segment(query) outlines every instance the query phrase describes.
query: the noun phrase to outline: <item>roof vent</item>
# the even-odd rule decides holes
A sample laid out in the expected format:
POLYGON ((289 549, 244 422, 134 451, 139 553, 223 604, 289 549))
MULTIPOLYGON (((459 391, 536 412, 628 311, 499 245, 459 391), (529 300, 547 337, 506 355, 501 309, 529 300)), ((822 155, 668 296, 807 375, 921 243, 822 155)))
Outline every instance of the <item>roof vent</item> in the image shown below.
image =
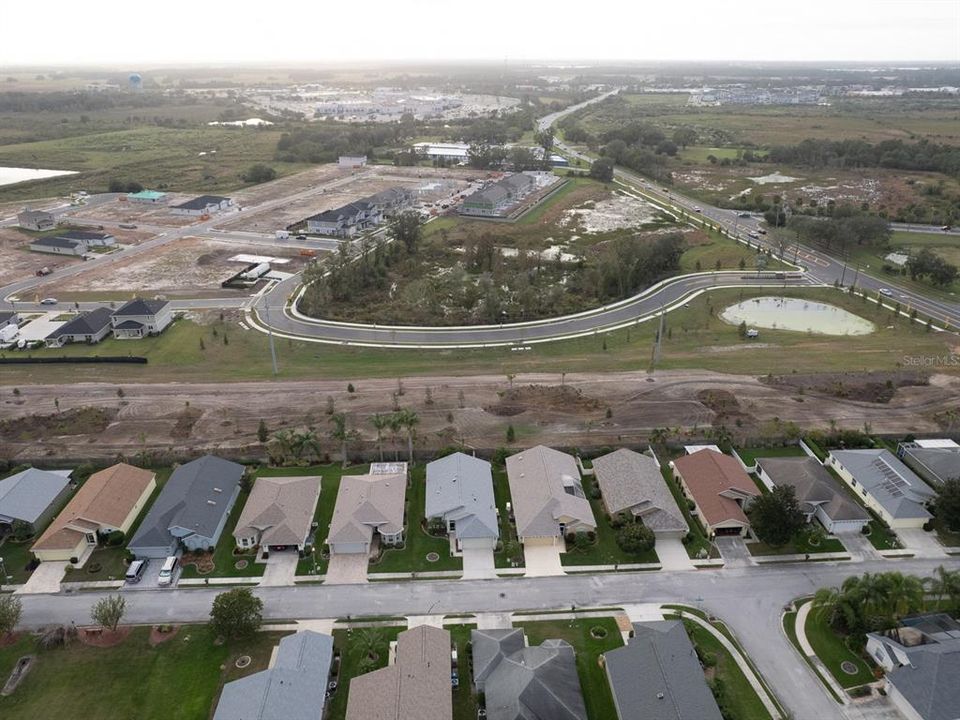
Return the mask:
POLYGON ((215 501, 211 499, 207 500, 207 502, 208 505, 216 505, 216 501, 215 501))
POLYGON ((661 700, 665 697, 663 692, 658 692, 657 694, 657 698, 661 700))
POLYGON ((221 493, 223 492, 221 488, 217 487, 214 487, 213 490, 214 492, 221 493))

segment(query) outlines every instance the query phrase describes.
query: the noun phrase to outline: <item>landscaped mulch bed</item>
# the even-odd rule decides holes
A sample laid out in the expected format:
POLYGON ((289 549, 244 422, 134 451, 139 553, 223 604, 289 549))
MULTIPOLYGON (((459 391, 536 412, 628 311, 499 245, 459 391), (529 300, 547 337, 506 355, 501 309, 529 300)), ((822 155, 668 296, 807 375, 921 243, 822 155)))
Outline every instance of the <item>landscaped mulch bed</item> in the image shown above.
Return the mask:
POLYGON ((157 626, 152 627, 150 633, 149 640, 150 646, 157 646, 171 639, 176 636, 180 628, 179 624, 171 626, 166 626, 171 628, 166 632, 161 632, 157 626))
POLYGON ((82 643, 89 646, 104 648, 113 647, 122 643, 130 633, 132 628, 128 626, 124 627, 119 627, 115 632, 107 629, 97 632, 100 628, 80 628, 78 634, 78 640, 82 643))

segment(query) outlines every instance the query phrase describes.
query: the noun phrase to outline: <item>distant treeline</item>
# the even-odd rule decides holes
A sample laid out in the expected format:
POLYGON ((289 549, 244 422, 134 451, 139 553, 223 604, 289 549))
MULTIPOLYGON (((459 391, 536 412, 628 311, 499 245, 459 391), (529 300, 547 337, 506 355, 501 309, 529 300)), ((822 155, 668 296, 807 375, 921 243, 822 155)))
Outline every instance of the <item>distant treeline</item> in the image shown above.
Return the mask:
POLYGON ((828 167, 854 168, 877 167, 915 171, 934 171, 960 178, 960 147, 930 142, 926 139, 911 143, 898 140, 889 140, 874 144, 858 140, 833 141, 829 140, 807 139, 793 145, 772 147, 765 159, 772 163, 797 165, 815 168, 828 167))
MULTIPOLYGON (((34 93, 5 91, 0 93, 0 112, 15 113, 56 112, 66 113, 73 112, 91 112, 121 108, 149 108, 181 104, 187 101, 153 93, 140 94, 117 92, 54 92, 34 93)), ((199 102, 193 98, 192 103, 199 102)))

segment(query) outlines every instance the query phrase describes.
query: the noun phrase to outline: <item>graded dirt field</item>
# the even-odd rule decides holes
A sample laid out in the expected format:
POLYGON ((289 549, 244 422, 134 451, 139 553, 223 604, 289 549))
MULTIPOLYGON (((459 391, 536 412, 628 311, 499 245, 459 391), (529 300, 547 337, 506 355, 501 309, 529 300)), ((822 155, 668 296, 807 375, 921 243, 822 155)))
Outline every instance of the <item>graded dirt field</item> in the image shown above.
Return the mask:
MULTIPOLYGON (((762 382, 754 377, 695 371, 522 374, 509 380, 501 374, 471 377, 431 376, 404 379, 396 404, 419 413, 416 448, 433 450, 456 443, 490 451, 504 445, 507 426, 515 428, 515 449, 539 443, 563 447, 617 445, 643 442, 654 428, 670 428, 674 440, 703 438, 710 427, 724 421, 736 437, 753 441, 782 435, 785 422, 795 423, 801 428, 824 428, 833 420, 840 428, 863 429, 866 422, 875 433, 931 433, 944 429, 932 418, 960 402, 960 377, 936 375, 925 385, 900 387, 885 404, 839 397, 813 388, 798 396, 796 388, 762 382), (731 398, 736 407, 716 405, 716 397, 731 398)), ((343 381, 247 382, 228 385, 183 383, 154 384, 104 383, 23 386, 17 396, 5 387, 0 395, 0 435, 0 447, 6 457, 21 461, 33 458, 110 458, 147 451, 199 451, 208 449, 257 457, 264 452, 255 435, 262 419, 271 432, 286 427, 313 427, 325 451, 334 456, 340 444, 328 438, 328 397, 363 439, 354 444, 354 451, 374 451, 376 435, 369 419, 376 412, 391 412, 397 379, 356 380, 351 394, 343 381), (49 428, 55 417, 56 434, 45 430, 42 451, 33 438, 40 429, 49 428), (97 417, 97 423, 65 421, 74 417, 97 417)), ((387 453, 405 455, 406 439, 385 437, 387 453)), ((865 380, 857 375, 848 385, 865 380)))
POLYGON ((147 253, 108 263, 104 261, 81 275, 70 278, 60 284, 52 274, 51 282, 37 289, 38 294, 55 294, 66 299, 84 299, 83 294, 74 298, 71 294, 80 293, 109 298, 118 293, 133 293, 158 294, 168 297, 234 297, 250 291, 223 289, 219 285, 250 263, 231 259, 238 255, 267 256, 287 261, 273 264, 277 271, 293 273, 302 268, 308 258, 302 257, 293 250, 207 238, 187 237, 166 244, 147 253))
POLYGON ((199 221, 197 217, 177 215, 171 211, 171 207, 189 200, 196 196, 195 194, 178 194, 170 193, 163 203, 152 204, 133 202, 118 198, 110 202, 79 209, 71 213, 71 217, 83 220, 117 223, 172 227, 183 227, 199 221))
POLYGON ((69 256, 64 256, 33 252, 28 249, 31 237, 16 228, 0 228, 0 286, 24 279, 32 275, 39 269, 45 267, 54 269, 81 262, 80 258, 69 256))

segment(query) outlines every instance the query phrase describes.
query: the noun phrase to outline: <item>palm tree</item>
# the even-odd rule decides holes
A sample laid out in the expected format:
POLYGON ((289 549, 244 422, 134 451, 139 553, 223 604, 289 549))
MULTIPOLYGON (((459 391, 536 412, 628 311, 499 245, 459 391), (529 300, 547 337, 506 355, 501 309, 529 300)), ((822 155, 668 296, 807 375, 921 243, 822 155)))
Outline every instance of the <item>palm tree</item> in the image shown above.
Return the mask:
POLYGON ((395 456, 395 461, 399 460, 399 451, 397 443, 398 437, 403 426, 403 411, 398 411, 388 415, 388 424, 391 435, 391 440, 393 445, 395 456))
POLYGON ((284 465, 293 454, 293 444, 292 431, 288 429, 281 429, 272 434, 267 446, 267 452, 271 459, 277 464, 284 465))
POLYGON ((896 624, 900 619, 913 612, 920 610, 923 604, 924 592, 922 581, 918 577, 911 575, 905 575, 900 572, 886 573, 885 579, 888 589, 888 608, 890 612, 889 620, 896 624))
POLYGON ((390 423, 390 416, 380 413, 376 413, 370 417, 370 421, 377 433, 377 442, 379 457, 379 461, 383 463, 383 431, 389 427, 390 423))
POLYGON ((401 417, 401 426, 405 428, 407 433, 408 449, 408 456, 410 465, 414 464, 414 443, 415 429, 421 420, 415 411, 407 409, 403 409, 400 413, 401 417))
POLYGON ((347 419, 345 413, 339 412, 330 416, 329 422, 333 424, 333 428, 330 432, 330 438, 341 443, 341 451, 342 467, 346 468, 348 463, 347 450, 347 442, 350 436, 347 426, 347 419))

